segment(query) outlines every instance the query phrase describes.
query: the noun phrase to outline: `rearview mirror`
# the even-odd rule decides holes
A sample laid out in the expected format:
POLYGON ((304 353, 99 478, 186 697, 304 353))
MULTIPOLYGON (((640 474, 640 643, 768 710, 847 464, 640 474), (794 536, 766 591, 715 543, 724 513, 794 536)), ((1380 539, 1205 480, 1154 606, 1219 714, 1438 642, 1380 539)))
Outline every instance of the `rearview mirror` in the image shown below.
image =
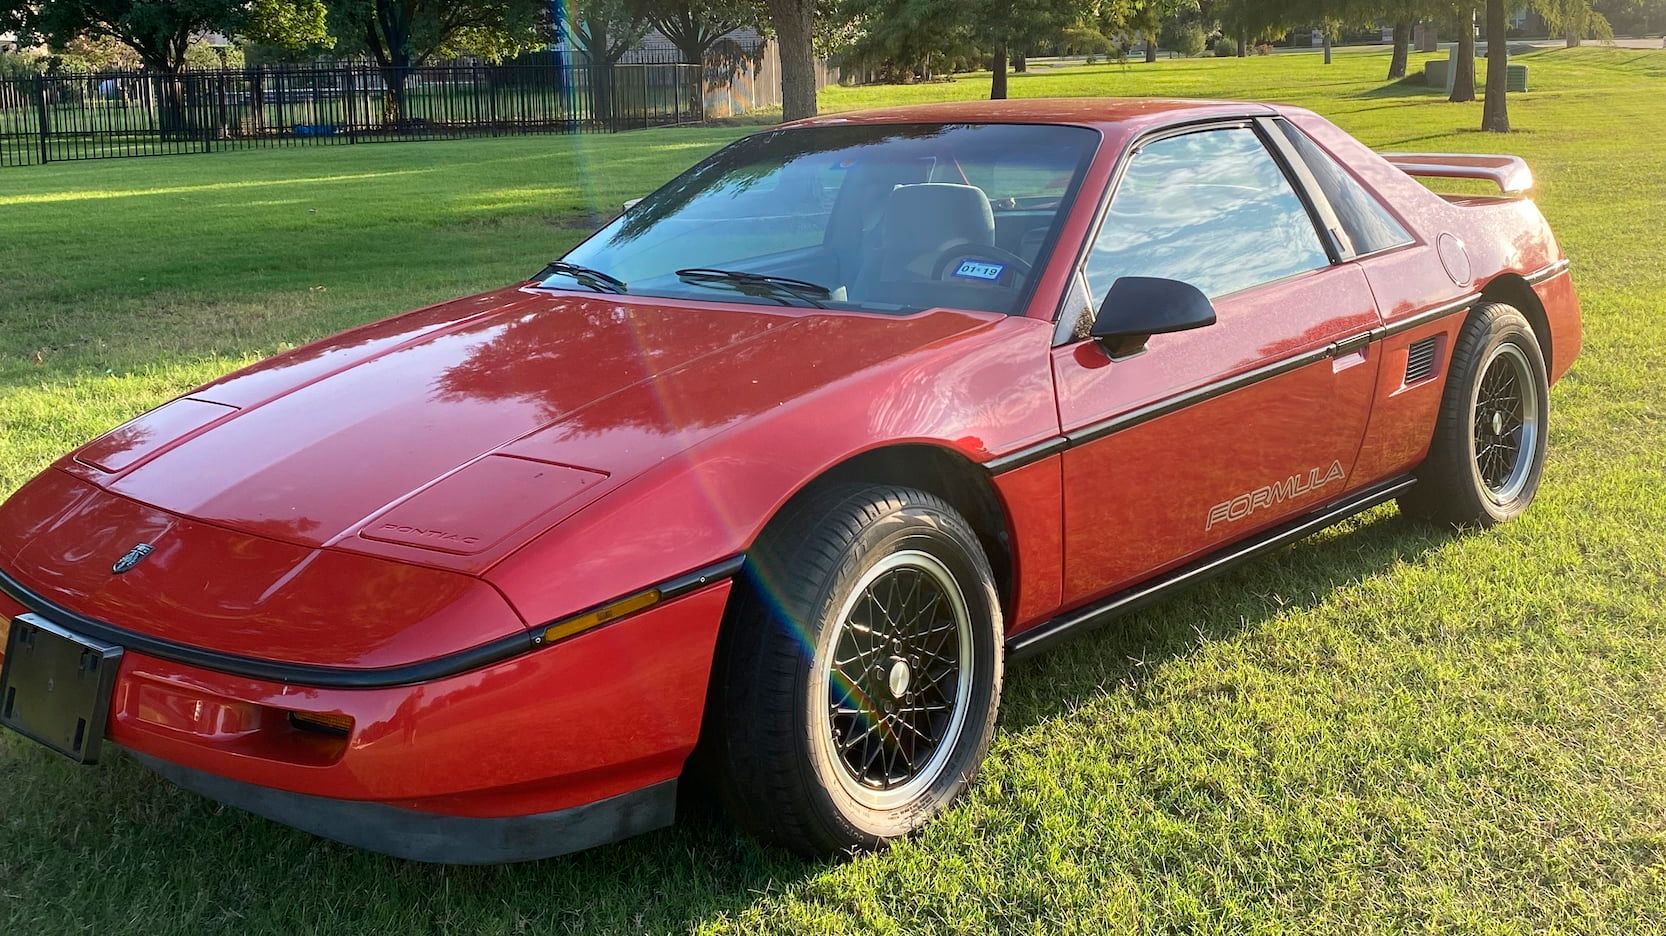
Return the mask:
POLYGON ((1215 324, 1216 314, 1211 302, 1202 291, 1187 283, 1166 278, 1123 276, 1115 281, 1097 313, 1089 334, 1104 347, 1112 359, 1121 359, 1140 353, 1153 335, 1188 330, 1215 324))

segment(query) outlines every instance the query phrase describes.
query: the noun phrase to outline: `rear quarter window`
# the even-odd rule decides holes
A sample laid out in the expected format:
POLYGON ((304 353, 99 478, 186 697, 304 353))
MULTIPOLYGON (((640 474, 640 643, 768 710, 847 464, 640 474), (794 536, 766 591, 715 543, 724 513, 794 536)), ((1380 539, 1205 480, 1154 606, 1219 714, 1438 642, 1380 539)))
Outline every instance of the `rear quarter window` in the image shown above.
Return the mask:
POLYGON ((1356 254, 1366 255, 1410 243, 1412 239, 1409 234, 1378 200, 1321 148, 1303 133, 1287 121, 1278 120, 1279 125, 1313 175, 1324 196, 1331 205, 1350 240, 1356 254))

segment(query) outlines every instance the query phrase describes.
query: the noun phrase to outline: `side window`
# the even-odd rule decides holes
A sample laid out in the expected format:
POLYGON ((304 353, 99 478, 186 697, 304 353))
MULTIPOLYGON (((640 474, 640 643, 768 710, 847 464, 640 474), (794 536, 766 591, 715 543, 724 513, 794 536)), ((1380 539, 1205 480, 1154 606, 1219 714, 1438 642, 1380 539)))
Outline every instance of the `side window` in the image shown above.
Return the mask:
POLYGON ((1278 120, 1278 124, 1309 168, 1323 194, 1331 205, 1358 255, 1365 255, 1411 242, 1411 236, 1364 187, 1306 135, 1285 120, 1278 120))
POLYGON ((1201 131, 1157 140, 1139 148, 1124 171, 1103 226, 1089 254, 1085 272, 1097 307, 1118 277, 1129 275, 1163 277, 1191 283, 1213 298, 1329 265, 1329 258, 1302 200, 1253 130, 1244 127, 1201 131))

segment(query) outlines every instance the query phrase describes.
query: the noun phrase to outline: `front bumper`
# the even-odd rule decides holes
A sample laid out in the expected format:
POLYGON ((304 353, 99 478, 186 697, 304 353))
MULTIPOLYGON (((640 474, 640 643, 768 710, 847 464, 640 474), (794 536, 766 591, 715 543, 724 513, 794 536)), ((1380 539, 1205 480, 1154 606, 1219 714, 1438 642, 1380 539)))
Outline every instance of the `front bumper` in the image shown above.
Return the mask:
MULTIPOLYGON (((667 824, 673 815, 676 782, 698 738, 717 633, 731 584, 723 579, 555 644, 463 672, 410 685, 363 688, 310 686, 229 673, 136 651, 124 653, 113 691, 106 738, 184 788, 323 836, 416 860, 458 863, 509 861, 555 855, 667 824), (333 736, 298 727, 297 715, 351 720, 344 734, 333 736)), ((8 619, 26 609, 0 592, 0 617, 8 619)))
POLYGON ((486 818, 434 815, 372 802, 358 802, 294 793, 231 780, 130 751, 137 761, 183 789, 331 840, 409 860, 443 864, 496 864, 554 857, 671 825, 675 816, 677 780, 673 779, 578 806, 525 816, 486 818))

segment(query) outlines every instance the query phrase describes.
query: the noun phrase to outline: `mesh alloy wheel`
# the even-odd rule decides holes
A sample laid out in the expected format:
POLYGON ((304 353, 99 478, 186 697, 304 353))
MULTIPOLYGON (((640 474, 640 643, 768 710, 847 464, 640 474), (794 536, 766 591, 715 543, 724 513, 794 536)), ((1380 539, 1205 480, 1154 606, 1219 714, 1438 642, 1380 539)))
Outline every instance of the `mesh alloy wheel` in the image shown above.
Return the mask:
POLYGON ((900 485, 839 484, 815 491, 791 506, 749 553, 750 576, 738 594, 714 670, 713 705, 703 742, 714 788, 737 823, 761 839, 813 858, 880 847, 912 832, 950 806, 971 784, 994 736, 1004 668, 1004 619, 994 574, 977 533, 956 508, 935 494, 900 485))
POLYGON ((909 550, 888 555, 864 574, 836 619, 826 666, 820 670, 817 696, 827 701, 813 731, 828 747, 829 759, 840 767, 838 778, 847 795, 873 809, 889 809, 910 801, 938 779, 963 728, 968 690, 974 675, 970 619, 964 595, 951 572, 931 554, 909 550))
POLYGON ((1502 302, 1482 302, 1473 308, 1453 339, 1438 415, 1426 457, 1415 470, 1416 485, 1398 498, 1403 512, 1412 517, 1460 528, 1486 528, 1518 515, 1530 505, 1541 482, 1548 440, 1548 371, 1543 347, 1530 322, 1520 311, 1502 302))
POLYGON ((1471 407, 1471 437, 1473 441, 1473 468, 1481 488, 1494 503, 1507 504, 1519 496, 1531 475, 1543 408, 1529 362, 1521 347, 1506 341, 1496 346, 1483 365, 1481 379, 1477 382, 1471 407))

